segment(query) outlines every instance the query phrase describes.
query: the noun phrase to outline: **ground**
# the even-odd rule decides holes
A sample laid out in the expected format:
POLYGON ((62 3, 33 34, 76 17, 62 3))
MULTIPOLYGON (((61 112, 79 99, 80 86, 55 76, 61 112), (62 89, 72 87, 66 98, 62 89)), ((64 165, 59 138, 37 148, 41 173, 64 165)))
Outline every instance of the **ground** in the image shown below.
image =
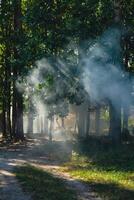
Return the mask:
MULTIPOLYGON (((0 150, 1 154, 0 155, 0 194, 1 192, 0 200, 8 200, 6 199, 15 200, 33 200, 33 195, 22 189, 22 186, 16 177, 16 171, 17 167, 21 168, 23 166, 32 166, 37 168, 35 169, 41 169, 51 174, 55 178, 62 180, 65 184, 66 190, 73 191, 76 195, 76 200, 101 200, 92 190, 89 185, 86 184, 73 178, 66 172, 60 170, 63 163, 68 160, 72 154, 72 150, 70 142, 63 142, 59 141, 54 145, 49 143, 48 141, 41 138, 37 138, 39 139, 30 140, 26 143, 9 145, 1 145, 0 150)), ((68 200, 73 200, 70 196, 68 200)), ((48 198, 51 200, 51 197, 48 198)))

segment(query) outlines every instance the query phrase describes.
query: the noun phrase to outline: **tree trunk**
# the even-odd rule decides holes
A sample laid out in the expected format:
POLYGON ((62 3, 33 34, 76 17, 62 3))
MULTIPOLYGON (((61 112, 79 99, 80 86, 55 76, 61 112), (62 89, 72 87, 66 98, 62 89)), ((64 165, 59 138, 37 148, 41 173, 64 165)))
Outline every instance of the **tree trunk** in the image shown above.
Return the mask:
MULTIPOLYGON (((15 79, 13 83, 13 118, 13 129, 15 136, 16 139, 20 139, 22 140, 24 139, 23 124, 23 95, 17 90, 15 82, 20 75, 21 77, 21 67, 23 66, 18 66, 18 63, 16 63, 15 67, 14 65, 13 73, 15 79)), ((20 35, 22 32, 22 26, 21 15, 22 17, 21 10, 21 0, 15 0, 14 3, 14 33, 18 39, 18 40, 20 39, 20 35)), ((19 52, 15 45, 14 47, 14 57, 17 61, 20 57, 19 52)))
POLYGON ((48 135, 48 120, 47 116, 44 115, 44 134, 47 135, 48 135))
POLYGON ((30 137, 31 136, 33 135, 33 117, 32 113, 28 113, 28 126, 27 133, 30 137))
POLYGON ((96 109, 95 123, 95 129, 96 135, 100 135, 100 108, 98 106, 96 109))
POLYGON ((121 14, 122 16, 121 9, 122 4, 121 6, 122 2, 119 0, 115 0, 114 3, 114 20, 115 24, 120 25, 121 23, 121 16, 122 18, 121 14))
POLYGON ((88 106, 87 102, 85 102, 79 106, 78 107, 78 116, 77 114, 78 118, 77 120, 78 124, 78 135, 81 137, 85 137, 87 133, 87 118, 88 106))
POLYGON ((6 104, 6 109, 7 113, 6 111, 7 117, 6 121, 7 127, 7 131, 8 135, 12 138, 11 133, 11 67, 9 63, 7 58, 11 57, 10 56, 10 50, 8 46, 6 47, 5 56, 5 81, 6 85, 5 88, 6 100, 5 98, 6 104))
MULTIPOLYGON (((118 97, 118 102, 119 102, 120 102, 120 106, 119 103, 117 104, 119 105, 115 105, 113 104, 115 103, 110 101, 109 106, 110 125, 109 129, 109 133, 112 138, 113 142, 116 143, 117 143, 121 141, 121 99, 119 100, 120 97, 118 97)), ((121 2, 119 0, 115 0, 114 3, 114 22, 116 26, 120 26, 121 24, 121 2)))
POLYGON ((41 132, 40 127, 40 117, 41 116, 37 115, 37 133, 40 133, 41 132))
POLYGON ((126 129, 128 130, 128 125, 129 111, 129 106, 124 106, 123 109, 123 130, 126 129))
POLYGON ((87 113, 86 124, 86 137, 90 136, 89 135, 90 123, 90 111, 88 109, 87 113))
MULTIPOLYGON (((11 108, 10 101, 10 97, 8 95, 8 101, 7 110, 7 120, 8 134, 9 134, 11 139, 12 139, 11 126, 11 108)), ((10 91, 8 92, 10 93, 10 91)), ((11 94, 8 94, 9 95, 11 94)))
MULTIPOLYGON (((16 134, 16 127, 17 115, 16 100, 16 91, 15 78, 13 81, 13 89, 12 104, 12 131, 11 135, 12 133, 12 138, 14 138, 16 134)), ((14 71, 13 75, 16 76, 15 69, 13 69, 13 73, 14 71)))
MULTIPOLYGON (((125 77, 128 79, 126 80, 125 78, 124 82, 125 80, 125 88, 128 88, 125 91, 126 95, 124 96, 127 98, 123 99, 123 131, 125 128, 125 130, 127 129, 128 131, 128 126, 129 110, 130 102, 131 96, 130 98, 131 93, 130 74, 130 72, 128 72, 129 74, 126 74, 129 76, 125 77)), ((129 38, 127 35, 124 40, 124 53, 125 51, 124 59, 125 71, 128 71, 129 69, 128 65, 129 57, 129 41, 130 43, 129 38)))
POLYGON ((41 115, 41 122, 40 120, 41 126, 41 134, 43 134, 43 117, 41 115))
POLYGON ((110 122, 109 133, 114 143, 119 143, 121 140, 121 106, 118 105, 118 108, 112 105, 112 103, 110 103, 109 108, 110 122))
POLYGON ((22 94, 18 92, 17 97, 17 119, 16 123, 17 121, 16 126, 16 139, 20 139, 23 140, 24 138, 23 123, 23 99, 22 94))
POLYGON ((29 100, 28 103, 28 125, 27 132, 28 136, 32 136, 33 134, 33 108, 32 110, 33 106, 32 99, 31 92, 28 99, 29 100))
POLYGON ((50 124, 49 133, 49 141, 52 141, 52 134, 54 122, 54 116, 52 116, 50 120, 50 124))
POLYGON ((7 136, 6 127, 6 116, 5 105, 5 101, 3 98, 2 111, 2 133, 4 138, 8 137, 7 136))
POLYGON ((85 133, 85 118, 84 120, 85 112, 80 108, 79 107, 78 118, 78 122, 77 120, 78 124, 78 134, 80 137, 84 137, 85 133))
POLYGON ((64 130, 65 128, 64 117, 61 117, 61 126, 64 130))

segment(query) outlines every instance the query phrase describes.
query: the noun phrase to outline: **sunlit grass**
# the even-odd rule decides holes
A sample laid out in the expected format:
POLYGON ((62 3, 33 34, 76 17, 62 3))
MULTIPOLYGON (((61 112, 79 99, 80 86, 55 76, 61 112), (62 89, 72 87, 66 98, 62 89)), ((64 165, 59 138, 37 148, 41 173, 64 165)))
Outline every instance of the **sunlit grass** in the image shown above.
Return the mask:
MULTIPOLYGON (((92 187, 92 190, 96 192, 104 200, 134 200, 134 144, 125 144, 118 146, 98 146, 98 144, 90 142, 88 143, 73 144, 71 145, 59 144, 55 143, 45 146, 45 151, 53 162, 53 159, 59 161, 63 164, 62 171, 70 173, 75 179, 79 179, 88 184, 92 187)), ((63 182, 61 180, 54 177, 50 174, 46 172, 38 170, 37 168, 33 168, 26 166, 17 170, 17 176, 21 181, 24 188, 32 193, 35 199, 52 200, 54 199, 59 200, 71 200, 75 199, 75 195, 72 191, 67 189, 63 182), (50 192, 47 198, 46 194, 50 192), (50 185, 47 183, 52 183, 50 185), (56 198, 53 197, 56 196, 56 198)))
POLYGON ((130 145, 125 145, 118 148, 113 148, 108 150, 104 150, 96 148, 97 149, 92 149, 92 145, 89 149, 89 146, 87 150, 85 145, 85 151, 83 148, 73 153, 71 161, 65 164, 64 168, 63 166, 63 171, 69 172, 73 177, 83 181, 91 185, 94 191, 98 193, 104 200, 133 200, 134 198, 134 148, 130 145))

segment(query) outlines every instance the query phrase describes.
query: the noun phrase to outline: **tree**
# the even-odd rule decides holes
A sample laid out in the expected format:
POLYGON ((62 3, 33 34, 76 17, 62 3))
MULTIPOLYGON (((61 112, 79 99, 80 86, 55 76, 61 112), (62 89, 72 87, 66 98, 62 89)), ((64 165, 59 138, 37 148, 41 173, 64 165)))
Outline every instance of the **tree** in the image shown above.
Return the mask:
MULTIPOLYGON (((119 75, 115 82, 120 82, 125 85, 124 90, 120 91, 120 94, 126 92, 125 88, 129 88, 127 95, 131 97, 131 80, 127 77, 132 77, 133 65, 133 22, 132 18, 133 6, 133 0, 121 1, 95 0, 77 2, 77 0, 63 1, 65 0, 45 1, 41 0, 37 1, 33 0, 29 1, 25 0, 1 0, 0 23, 0 30, 1 34, 0 41, 0 63, 0 89, 1 93, 0 98, 0 106, 3 117, 3 134, 5 137, 10 135, 11 138, 24 139, 23 126, 23 119, 24 105, 27 100, 24 90, 20 86, 24 83, 28 82, 27 76, 31 74, 33 69, 38 67, 35 61, 45 57, 51 67, 51 71, 45 68, 40 69, 40 80, 37 84, 32 86, 35 92, 40 93, 41 101, 50 106, 53 114, 51 117, 58 114, 62 119, 62 124, 64 127, 64 118, 68 113, 68 109, 64 114, 62 106, 58 106, 63 102, 70 104, 79 105, 77 111, 78 132, 81 136, 85 136, 89 134, 90 124, 90 116, 89 109, 95 102, 91 98, 92 94, 87 94, 86 89, 81 81, 81 75, 84 69, 84 63, 85 59, 90 58, 90 50, 96 42, 92 41, 101 41, 99 43, 105 52, 109 54, 110 59, 106 61, 97 55, 94 60, 100 68, 102 77, 104 70, 112 74, 108 68, 109 64, 118 66, 120 62, 123 69, 121 73, 126 78, 123 78, 119 75), (104 33, 101 40, 100 35, 110 26, 114 27, 114 31, 118 27, 127 29, 127 34, 122 34, 120 43, 123 51, 119 52, 116 45, 111 50, 103 39, 104 33), (125 75, 127 70, 129 75, 125 75), (39 85, 39 91, 36 90, 39 85)), ((123 124, 123 128, 128 127, 128 111, 131 102, 122 101, 116 108, 114 103, 116 99, 114 95, 109 98, 107 98, 105 102, 109 101, 110 113, 110 133, 114 140, 120 139, 121 129, 121 106, 124 111, 123 124)), ((29 132, 32 132, 33 118, 30 110, 29 114, 29 132)), ((99 110, 96 110, 96 132, 98 132, 99 126, 99 110)), ((97 74, 95 65, 92 65, 92 71, 97 74)), ((33 106, 29 97, 29 111, 33 106)), ((104 91, 105 85, 104 85, 96 90, 104 91)), ((98 98, 97 102, 100 106, 102 99, 98 98)), ((107 80, 109 86, 111 81, 107 80)), ((45 67, 46 62, 42 63, 45 67)))
POLYGON ((13 70, 14 81, 13 82, 13 111, 12 120, 13 127, 12 132, 16 139, 24 139, 23 126, 23 98, 22 94, 16 87, 16 81, 18 77, 22 75, 21 67, 24 67, 19 64, 20 60, 20 52, 21 52, 19 48, 20 43, 20 38, 22 35, 23 30, 22 29, 22 22, 21 20, 22 16, 22 12, 21 8, 22 4, 21 0, 17 1, 14 1, 14 23, 13 25, 14 29, 14 33, 16 36, 15 40, 14 41, 13 51, 14 53, 14 58, 16 61, 16 63, 14 63, 13 70), (18 44, 18 48, 16 47, 18 44))
POLYGON ((4 1, 2 0, 0 3, 0 30, 1 34, 0 43, 1 64, 1 93, 2 107, 3 125, 3 136, 6 137, 11 136, 11 121, 10 117, 11 109, 11 65, 10 61, 11 57, 11 45, 12 25, 12 6, 11 6, 9 1, 4 1))

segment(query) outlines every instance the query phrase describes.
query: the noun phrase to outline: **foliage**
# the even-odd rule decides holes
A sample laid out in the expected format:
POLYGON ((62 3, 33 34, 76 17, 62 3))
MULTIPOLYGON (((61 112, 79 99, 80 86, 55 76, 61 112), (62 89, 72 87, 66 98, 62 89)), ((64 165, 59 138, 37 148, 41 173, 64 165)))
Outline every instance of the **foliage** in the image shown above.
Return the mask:
MULTIPOLYGON (((5 115, 5 127, 11 124, 11 129, 14 122, 6 124, 7 120, 10 121, 10 117, 6 115, 11 115, 11 106, 15 104, 15 97, 14 93, 16 92, 18 97, 20 97, 17 92, 15 81, 21 80, 21 83, 25 82, 25 86, 28 81, 24 79, 31 74, 33 69, 37 67, 35 61, 46 58, 52 67, 54 71, 45 70, 43 79, 33 88, 35 91, 35 95, 41 93, 41 98, 43 102, 55 107, 58 102, 65 102, 80 105, 87 99, 87 94, 81 82, 80 74, 83 72, 83 65, 81 59, 83 52, 86 56, 93 40, 98 38, 106 28, 113 26, 115 14, 115 6, 113 0, 86 0, 82 1, 72 0, 65 1, 65 0, 48 1, 40 0, 18 0, 20 1, 12 0, 0 0, 0 7, 0 66, 0 106, 2 111, 5 115)), ((123 1, 120 9, 122 9, 121 18, 121 25, 125 33, 122 38, 122 50, 123 57, 122 61, 125 66, 125 70, 129 71, 133 71, 133 59, 134 55, 133 48, 133 1, 131 0, 123 1)), ((27 104, 27 95, 24 94, 24 91, 18 92, 22 94, 22 107, 27 104)), ((119 54, 119 51, 112 52, 112 56, 117 58, 119 54)), ((5 128, 5 132, 11 133, 11 130, 6 130, 9 128, 5 128)), ((23 108, 15 113, 23 112, 23 108)), ((66 111, 64 115, 67 115, 67 108, 66 111)), ((53 111, 55 114, 57 111, 53 111)))

